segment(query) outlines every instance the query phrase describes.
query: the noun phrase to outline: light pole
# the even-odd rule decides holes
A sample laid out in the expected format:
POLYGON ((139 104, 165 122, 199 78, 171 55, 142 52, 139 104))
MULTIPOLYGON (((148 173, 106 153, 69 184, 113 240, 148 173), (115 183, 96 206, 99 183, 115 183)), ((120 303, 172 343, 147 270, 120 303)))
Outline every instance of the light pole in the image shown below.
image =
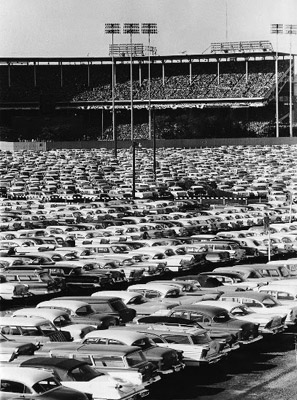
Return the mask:
POLYGON ((130 97, 131 117, 131 135, 132 147, 133 145, 134 137, 133 116, 133 68, 132 59, 133 55, 132 38, 133 34, 139 34, 140 32, 140 27, 139 23, 124 23, 123 28, 123 33, 125 34, 129 34, 130 36, 130 97))
POLYGON ((138 144, 134 141, 132 141, 132 199, 135 199, 135 181, 136 169, 135 171, 136 165, 135 159, 136 157, 135 150, 138 144))
POLYGON ((114 34, 120 34, 121 32, 120 24, 118 23, 106 23, 105 26, 105 33, 107 34, 111 34, 111 39, 112 39, 110 55, 112 56, 112 123, 113 131, 114 151, 114 155, 116 159, 117 157, 117 134, 116 130, 115 109, 115 86, 114 55, 113 49, 114 41, 114 34))
POLYGON ((158 33, 157 24, 155 23, 142 23, 141 26, 141 30, 142 34, 147 34, 148 36, 148 99, 149 129, 149 140, 153 139, 152 138, 152 131, 151 124, 152 126, 151 109, 151 44, 151 34, 156 34, 158 33))
POLYGON ((297 25, 285 25, 285 33, 290 35, 290 64, 289 68, 290 72, 289 79, 289 110, 290 128, 290 137, 293 137, 293 116, 292 97, 292 36, 293 34, 297 34, 297 25))
POLYGON ((271 33, 276 35, 277 40, 276 41, 276 50, 275 69, 275 78, 276 94, 275 98, 276 104, 276 137, 279 137, 279 110, 278 91, 278 35, 283 33, 283 24, 271 24, 271 33))

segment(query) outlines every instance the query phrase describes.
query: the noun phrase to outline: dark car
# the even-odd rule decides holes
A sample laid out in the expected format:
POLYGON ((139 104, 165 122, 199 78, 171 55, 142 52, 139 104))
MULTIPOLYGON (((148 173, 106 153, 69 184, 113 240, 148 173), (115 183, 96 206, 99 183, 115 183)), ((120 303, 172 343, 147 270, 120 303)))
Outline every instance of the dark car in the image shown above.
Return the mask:
POLYGON ((184 318, 197 322, 203 327, 209 330, 211 335, 222 332, 232 333, 240 344, 250 344, 263 339, 258 330, 260 324, 256 324, 248 322, 244 322, 230 316, 228 312, 224 308, 205 305, 202 302, 198 304, 179 306, 168 312, 168 316, 184 318))
POLYGON ((52 299, 53 301, 58 300, 56 301, 73 300, 77 300, 85 302, 92 306, 95 312, 107 315, 112 316, 118 321, 118 324, 128 322, 133 320, 136 315, 136 311, 132 308, 127 307, 127 305, 122 301, 120 297, 112 296, 97 297, 93 296, 64 296, 52 299))
POLYGON ((65 283, 64 279, 60 278, 55 278, 38 266, 28 265, 22 265, 18 266, 10 266, 3 269, 3 273, 8 281, 17 282, 28 285, 28 289, 31 294, 43 296, 47 295, 58 294, 62 292, 65 287, 65 283))
POLYGON ((65 281, 66 287, 71 288, 89 289, 98 288, 109 286, 113 284, 113 280, 111 272, 105 270, 98 272, 94 273, 90 272, 86 272, 81 266, 76 266, 70 263, 66 265, 61 264, 51 265, 43 265, 42 269, 50 273, 54 277, 59 278, 63 278, 65 281))

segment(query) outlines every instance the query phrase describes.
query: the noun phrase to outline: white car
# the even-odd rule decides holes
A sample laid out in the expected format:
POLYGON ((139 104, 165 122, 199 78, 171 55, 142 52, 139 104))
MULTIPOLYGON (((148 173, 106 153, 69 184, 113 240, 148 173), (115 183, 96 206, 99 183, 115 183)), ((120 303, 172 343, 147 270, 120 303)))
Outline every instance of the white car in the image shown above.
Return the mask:
POLYGON ((260 293, 266 293, 272 296, 276 299, 283 304, 293 306, 297 306, 297 279, 291 280, 285 280, 271 283, 263 286, 258 289, 260 293))
POLYGON ((85 361, 80 360, 56 357, 31 357, 19 364, 23 369, 32 367, 45 370, 48 370, 54 374, 63 386, 77 390, 91 396, 93 400, 132 400, 146 396, 150 392, 141 385, 135 385, 123 379, 115 378, 101 372, 97 371, 93 368, 85 361))
POLYGON ((254 311, 259 310, 268 314, 278 315, 282 316, 286 315, 286 326, 295 326, 297 323, 297 306, 285 305, 276 300, 275 298, 268 294, 252 291, 238 291, 236 292, 226 292, 220 296, 220 301, 235 301, 246 305, 254 311))
POLYGON ((43 398, 49 400, 88 400, 88 397, 83 393, 76 390, 64 387, 52 373, 44 370, 39 370, 35 368, 24 368, 7 365, 1 365, 1 381, 0 396, 1 400, 10 400, 16 398, 25 400, 28 399, 33 400, 43 398))
POLYGON ((58 329, 69 332, 74 341, 79 341, 88 333, 96 329, 93 325, 77 323, 73 323, 67 311, 60 310, 56 309, 38 308, 24 308, 13 312, 12 317, 38 317, 43 318, 50 321, 58 329))

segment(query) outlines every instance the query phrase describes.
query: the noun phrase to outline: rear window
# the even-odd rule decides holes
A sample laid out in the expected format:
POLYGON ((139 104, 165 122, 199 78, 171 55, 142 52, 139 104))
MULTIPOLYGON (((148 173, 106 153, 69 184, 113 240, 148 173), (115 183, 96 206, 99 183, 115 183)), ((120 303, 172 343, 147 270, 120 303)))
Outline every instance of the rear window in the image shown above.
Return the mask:
POLYGON ((130 367, 134 367, 134 366, 138 365, 143 362, 146 361, 144 354, 141 352, 135 352, 128 355, 127 356, 127 360, 128 364, 130 367))
POLYGON ((188 336, 184 335, 165 334, 161 336, 169 343, 187 344, 192 344, 188 336))
POLYGON ((120 300, 114 300, 109 303, 111 303, 111 307, 116 311, 121 311, 127 308, 125 304, 120 300))

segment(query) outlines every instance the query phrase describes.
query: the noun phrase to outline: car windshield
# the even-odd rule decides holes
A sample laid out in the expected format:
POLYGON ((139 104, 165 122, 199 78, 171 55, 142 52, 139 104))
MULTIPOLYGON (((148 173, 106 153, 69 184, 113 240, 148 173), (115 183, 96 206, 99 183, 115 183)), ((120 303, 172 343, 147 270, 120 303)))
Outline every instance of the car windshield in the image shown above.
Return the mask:
POLYGON ((130 299, 127 304, 130 305, 134 305, 143 304, 148 302, 148 300, 147 300, 141 295, 137 296, 136 296, 130 299))
POLYGON ((92 314, 94 311, 91 306, 87 305, 81 307, 76 310, 76 315, 80 316, 84 316, 92 314))
POLYGON ((213 320, 215 321, 213 322, 220 323, 224 323, 230 320, 230 316, 229 315, 227 312, 222 312, 218 313, 218 314, 214 316, 213 320))
POLYGON ((193 344, 205 344, 210 342, 210 338, 208 333, 207 332, 203 332, 198 334, 192 335, 191 334, 191 338, 193 342, 193 344))
POLYGON ((149 338, 147 337, 145 338, 139 339, 133 342, 132 345, 132 346, 136 346, 141 347, 142 350, 150 348, 150 347, 155 345, 153 341, 149 338))
POLYGON ((53 377, 50 378, 46 379, 45 379, 38 382, 33 385, 32 387, 36 393, 37 392, 39 394, 44 393, 48 391, 56 388, 62 385, 58 382, 58 380, 53 377))
POLYGON ((247 315, 253 313, 253 311, 247 307, 245 306, 239 306, 234 308, 230 311, 233 316, 242 316, 247 315))
POLYGON ((143 355, 142 351, 137 351, 139 352, 135 352, 128 354, 126 358, 127 358, 128 365, 131 367, 137 366, 137 365, 146 361, 144 354, 143 355))
POLYGON ((59 327, 64 327, 70 324, 71 324, 71 320, 69 316, 70 315, 64 314, 66 315, 62 315, 56 318, 54 321, 55 326, 61 328, 59 327))
POLYGON ((278 301, 275 299, 271 297, 267 298, 266 298, 262 301, 263 305, 267 308, 270 308, 278 306, 279 306, 283 305, 278 301))
POLYGON ((85 364, 78 367, 76 367, 69 371, 67 375, 72 378, 76 381, 89 381, 99 376, 105 375, 104 374, 100 372, 95 370, 91 367, 89 365, 85 364))

